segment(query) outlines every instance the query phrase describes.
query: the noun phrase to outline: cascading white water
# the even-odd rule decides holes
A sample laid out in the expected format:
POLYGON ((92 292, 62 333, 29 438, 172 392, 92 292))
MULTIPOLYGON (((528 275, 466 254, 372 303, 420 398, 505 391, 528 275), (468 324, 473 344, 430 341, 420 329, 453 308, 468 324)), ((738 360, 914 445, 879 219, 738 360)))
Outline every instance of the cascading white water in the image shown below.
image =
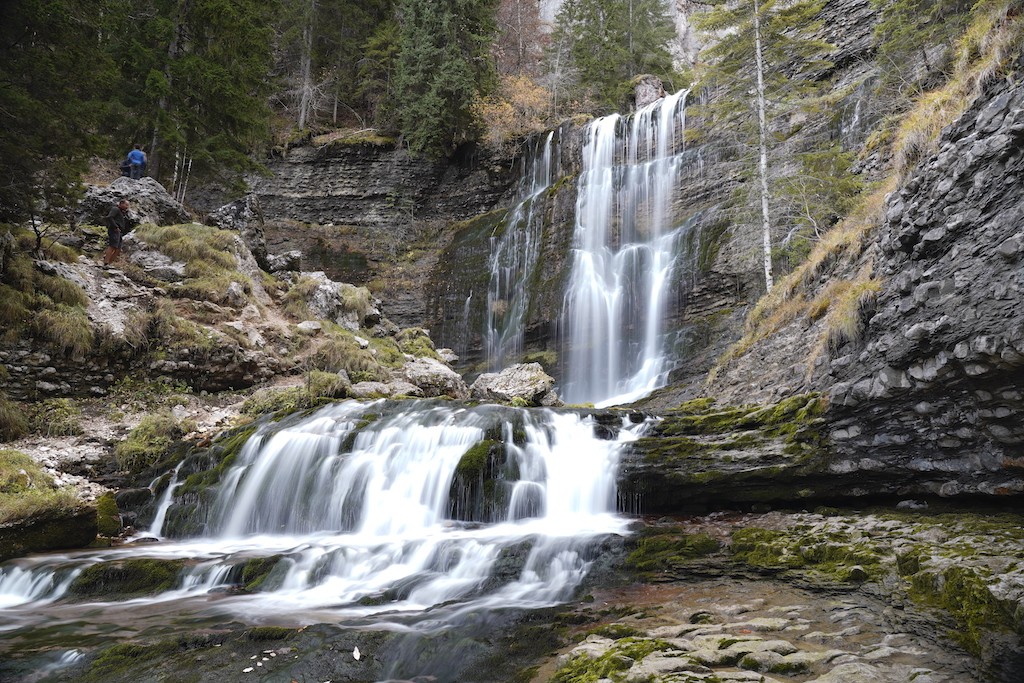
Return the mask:
MULTIPOLYGON (((626 521, 615 513, 615 475, 620 442, 597 439, 591 419, 548 411, 420 405, 370 421, 379 405, 347 402, 326 407, 293 426, 252 436, 225 477, 201 538, 30 558, 0 567, 0 598, 14 620, 24 627, 49 618, 41 605, 59 599, 76 573, 95 563, 137 558, 184 559, 189 563, 170 592, 130 602, 136 607, 171 601, 180 605, 238 581, 240 568, 247 559, 282 556, 259 592, 204 607, 251 617, 288 613, 301 622, 343 618, 369 620, 379 626, 401 622, 403 617, 429 611, 436 627, 466 610, 494 607, 536 607, 567 599, 589 568, 588 547, 597 537, 625 532, 626 521), (507 438, 499 508, 493 524, 460 523, 451 517, 450 493, 465 452, 496 430, 507 438), (525 543, 531 546, 518 574, 496 582, 492 574, 501 553, 525 543), (62 573, 60 582, 52 580, 58 568, 62 573)), ((619 441, 633 438, 637 426, 624 424, 619 441)), ((107 603, 111 610, 125 610, 127 606, 107 603)))
POLYGON ((617 114, 595 120, 588 126, 583 152, 583 169, 579 177, 572 274, 565 298, 562 394, 568 402, 592 402, 599 406, 629 402, 664 384, 667 370, 663 322, 671 291, 677 247, 686 224, 676 225, 672 208, 682 163, 686 91, 681 91, 649 105, 625 120, 617 114))
POLYGON ((158 503, 155 515, 149 530, 142 536, 156 538, 162 538, 163 526, 175 492, 182 483, 178 480, 178 474, 183 463, 179 463, 172 472, 171 477, 158 503))
POLYGON ((491 274, 488 290, 485 338, 488 363, 491 370, 499 370, 522 353, 529 296, 529 286, 539 257, 546 193, 558 171, 557 146, 553 144, 556 132, 552 131, 527 155, 515 205, 510 212, 500 236, 492 236, 489 264, 491 274))

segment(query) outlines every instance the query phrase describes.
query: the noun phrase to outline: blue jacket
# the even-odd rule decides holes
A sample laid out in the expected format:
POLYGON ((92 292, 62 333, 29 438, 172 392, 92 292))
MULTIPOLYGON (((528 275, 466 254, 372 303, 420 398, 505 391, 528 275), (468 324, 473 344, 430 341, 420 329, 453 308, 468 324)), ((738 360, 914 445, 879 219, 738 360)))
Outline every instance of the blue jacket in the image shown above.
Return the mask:
POLYGON ((141 165, 145 164, 146 160, 146 156, 144 152, 137 149, 133 149, 128 153, 127 158, 130 163, 136 165, 141 165))

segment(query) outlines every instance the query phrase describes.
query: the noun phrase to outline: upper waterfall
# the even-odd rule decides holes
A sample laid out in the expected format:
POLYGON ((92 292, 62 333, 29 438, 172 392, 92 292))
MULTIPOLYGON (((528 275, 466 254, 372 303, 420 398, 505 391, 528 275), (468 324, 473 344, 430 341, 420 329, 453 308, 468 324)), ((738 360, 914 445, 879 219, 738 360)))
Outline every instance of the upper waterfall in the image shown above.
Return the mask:
POLYGON ((672 207, 682 165, 686 90, 656 101, 627 118, 615 114, 594 120, 588 127, 583 150, 583 168, 578 181, 572 272, 564 300, 562 396, 569 402, 611 405, 635 399, 664 384, 667 374, 666 347, 663 320, 672 292, 677 246, 688 224, 678 225, 672 207))

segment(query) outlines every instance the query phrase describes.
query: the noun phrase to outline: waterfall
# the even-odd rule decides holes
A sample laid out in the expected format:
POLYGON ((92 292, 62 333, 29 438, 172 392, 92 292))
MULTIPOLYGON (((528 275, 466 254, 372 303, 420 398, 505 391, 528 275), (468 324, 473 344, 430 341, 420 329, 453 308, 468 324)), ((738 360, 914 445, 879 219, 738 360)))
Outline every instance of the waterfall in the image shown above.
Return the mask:
POLYGON ((673 199, 683 165, 682 156, 686 91, 682 91, 650 104, 627 119, 615 114, 595 120, 588 126, 583 151, 583 169, 579 176, 572 271, 565 299, 563 317, 563 370, 562 394, 568 402, 593 402, 598 406, 629 402, 664 384, 667 375, 666 344, 663 323, 672 288, 677 247, 690 223, 676 224, 673 214, 673 199))
MULTIPOLYGON (((144 532, 143 537, 162 538, 162 532, 167 513, 173 500, 174 493, 182 483, 178 481, 178 475, 183 463, 179 463, 172 472, 171 477, 157 505, 155 516, 150 528, 148 532, 144 532)), ((150 488, 152 489, 156 482, 154 481, 150 488)))
POLYGON ((196 608, 253 620, 288 613, 301 623, 345 619, 386 628, 444 628, 465 613, 483 609, 546 606, 568 599, 593 562, 596 542, 610 534, 625 534, 627 520, 616 514, 616 469, 621 442, 635 438, 643 426, 624 419, 615 439, 597 437, 608 429, 576 414, 489 406, 453 407, 442 402, 418 402, 397 410, 393 404, 348 401, 328 406, 289 425, 270 423, 249 439, 221 481, 201 527, 208 529, 199 537, 27 558, 0 566, 0 600, 17 629, 95 616, 99 604, 122 616, 127 610, 150 611, 155 603, 174 604, 177 610, 197 600, 196 608), (79 607, 59 602, 77 575, 94 564, 140 558, 186 561, 171 590, 125 603, 93 603, 79 607), (206 594, 239 585, 250 562, 267 561, 272 570, 257 590, 207 604, 206 594), (494 513, 467 520, 452 515, 457 488, 465 486, 490 499, 494 513), (483 444, 489 457, 467 463, 469 450, 483 444), (57 600, 61 611, 50 613, 46 606, 57 600), (519 562, 508 564, 510 552, 519 562))
POLYGON ((546 134, 542 145, 538 138, 526 157, 515 202, 501 231, 492 236, 489 266, 491 275, 488 290, 485 338, 488 363, 491 370, 501 370, 508 362, 514 362, 522 353, 529 299, 529 287, 539 258, 547 191, 558 171, 558 156, 553 154, 555 131, 546 134))

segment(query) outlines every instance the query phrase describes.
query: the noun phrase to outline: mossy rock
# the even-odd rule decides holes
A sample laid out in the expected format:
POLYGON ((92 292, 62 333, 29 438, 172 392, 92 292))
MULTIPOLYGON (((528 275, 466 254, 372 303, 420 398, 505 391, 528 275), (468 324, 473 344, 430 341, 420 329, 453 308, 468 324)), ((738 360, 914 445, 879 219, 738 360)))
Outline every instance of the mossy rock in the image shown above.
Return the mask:
POLYGON ((296 629, 292 628, 272 626, 261 626, 250 628, 243 632, 243 637, 250 641, 259 642, 276 641, 287 640, 296 634, 296 629))
POLYGON ((773 570, 807 570, 831 583, 857 583, 880 578, 884 573, 882 566, 882 552, 868 540, 854 538, 850 534, 837 532, 821 534, 809 534, 800 529, 784 530, 774 530, 758 528, 744 528, 733 531, 730 548, 734 559, 755 568, 773 570))
POLYGON ((264 558, 253 558, 245 562, 242 566, 241 577, 241 581, 246 591, 250 592, 254 592, 258 591, 277 566, 283 556, 279 554, 264 558))
POLYGON ((910 584, 909 595, 916 602, 946 610, 956 621, 957 627, 950 635, 975 656, 983 656, 987 641, 992 634, 1012 632, 1024 637, 1024 624, 1015 619, 1015 612, 1018 608, 1015 601, 998 599, 992 592, 988 584, 991 579, 983 574, 984 569, 958 565, 952 565, 940 571, 925 568, 909 576, 910 584))
POLYGON ((97 536, 96 515, 94 508, 87 507, 54 516, 41 516, 15 523, 0 525, 0 562, 35 552, 81 548, 89 546, 97 536))
POLYGON ((176 652, 177 648, 169 643, 163 643, 155 645, 146 645, 138 643, 120 643, 104 649, 90 665, 86 673, 85 681, 106 681, 115 676, 125 674, 143 664, 176 652))
POLYGON ((109 492, 104 494, 97 499, 96 510, 96 519, 97 531, 100 535, 105 536, 112 537, 120 535, 123 528, 119 508, 113 493, 109 492))
POLYGON ((130 559, 122 561, 103 562, 89 566, 78 575, 68 589, 69 595, 86 598, 105 597, 118 600, 143 595, 154 595, 173 588, 185 564, 185 560, 139 559, 130 559))
POLYGON ((642 574, 650 574, 678 569, 691 560, 710 555, 718 551, 721 545, 717 540, 706 534, 687 534, 676 528, 646 528, 636 539, 636 548, 625 559, 625 567, 642 574))
POLYGON ((493 448, 499 446, 498 442, 490 440, 485 440, 477 443, 472 446, 463 454, 456 468, 456 476, 460 477, 469 478, 478 477, 483 475, 493 448))
POLYGON ((576 656, 556 671, 551 679, 552 683, 594 683, 603 679, 616 680, 637 661, 654 652, 675 649, 672 645, 664 641, 655 639, 625 638, 617 641, 609 651, 595 658, 585 655, 576 656))

